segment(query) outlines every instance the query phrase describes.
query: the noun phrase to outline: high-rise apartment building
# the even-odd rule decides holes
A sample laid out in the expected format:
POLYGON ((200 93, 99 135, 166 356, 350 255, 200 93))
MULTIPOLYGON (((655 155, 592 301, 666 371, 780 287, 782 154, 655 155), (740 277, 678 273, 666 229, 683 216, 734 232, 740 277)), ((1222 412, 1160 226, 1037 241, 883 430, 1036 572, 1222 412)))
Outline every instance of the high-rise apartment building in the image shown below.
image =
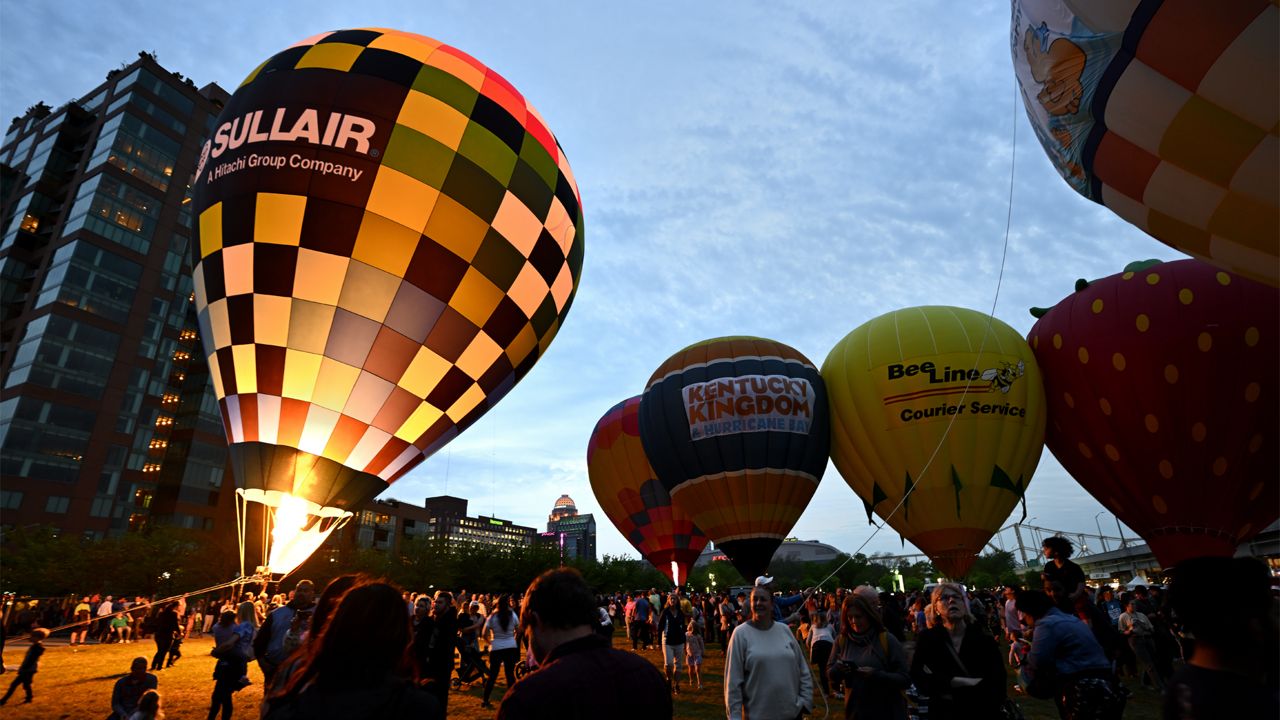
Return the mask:
POLYGON ((230 481, 224 485, 225 438, 197 335, 189 267, 191 230, 190 187, 202 145, 229 94, 213 83, 201 88, 142 53, 136 61, 107 74, 106 81, 79 99, 54 108, 39 103, 11 122, 0 150, 0 462, 0 524, 10 527, 43 524, 96 538, 155 523, 206 529, 236 527, 230 481))

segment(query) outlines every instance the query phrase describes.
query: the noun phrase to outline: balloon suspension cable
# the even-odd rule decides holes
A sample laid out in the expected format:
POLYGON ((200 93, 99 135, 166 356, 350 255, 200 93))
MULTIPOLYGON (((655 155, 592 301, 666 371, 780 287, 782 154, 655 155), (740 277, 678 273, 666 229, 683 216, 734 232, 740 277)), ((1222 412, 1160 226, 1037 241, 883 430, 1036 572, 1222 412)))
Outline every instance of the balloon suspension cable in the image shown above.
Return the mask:
POLYGON ((243 576, 245 571, 245 529, 247 521, 247 499, 242 493, 236 492, 235 503, 237 519, 237 534, 239 558, 239 565, 240 575, 243 576))
MULTIPOLYGON (((212 586, 144 603, 140 603, 126 609, 101 616, 96 616, 86 620, 69 623, 52 628, 45 628, 51 636, 56 633, 83 626, 88 626, 99 622, 104 618, 111 618, 127 615, 136 611, 139 607, 148 608, 161 606, 191 597, 212 593, 229 587, 240 586, 251 582, 256 583, 264 583, 270 581, 270 575, 257 575, 250 577, 244 577, 243 575, 232 580, 212 586)), ((30 640, 30 632, 9 639, 13 641, 30 640)))
MULTIPOLYGON (((1010 177, 1007 203, 1006 226, 1004 233, 1001 259, 997 278, 997 282, 982 341, 975 357, 973 371, 978 369, 990 332, 1002 285, 1008 252, 1015 184, 1018 111, 1020 96, 1015 77, 1011 149, 1010 177)), ((845 565, 862 551, 905 503, 920 483, 918 482, 905 490, 902 498, 887 515, 882 516, 882 521, 861 545, 852 553, 833 571, 814 587, 820 587, 837 574, 845 565)), ((947 440, 959 414, 951 416, 935 448, 916 477, 923 478, 947 440)), ((960 397, 960 404, 964 405, 971 383, 967 383, 960 397)))

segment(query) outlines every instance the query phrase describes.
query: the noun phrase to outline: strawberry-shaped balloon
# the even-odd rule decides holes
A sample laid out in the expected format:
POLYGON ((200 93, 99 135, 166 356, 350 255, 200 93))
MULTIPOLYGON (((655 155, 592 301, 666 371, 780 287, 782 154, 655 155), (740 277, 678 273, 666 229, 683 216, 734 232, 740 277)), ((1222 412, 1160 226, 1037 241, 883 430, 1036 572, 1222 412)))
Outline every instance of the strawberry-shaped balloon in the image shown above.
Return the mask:
POLYGON ((1145 539, 1165 568, 1198 555, 1232 555, 1237 547, 1280 517, 1280 481, 1277 373, 1280 363, 1280 291, 1194 260, 1132 264, 1124 272, 1091 283, 1077 282, 1077 291, 1047 311, 1032 310, 1040 318, 1028 336, 1043 374, 1049 413, 1046 444, 1063 466, 1094 497, 1145 539))

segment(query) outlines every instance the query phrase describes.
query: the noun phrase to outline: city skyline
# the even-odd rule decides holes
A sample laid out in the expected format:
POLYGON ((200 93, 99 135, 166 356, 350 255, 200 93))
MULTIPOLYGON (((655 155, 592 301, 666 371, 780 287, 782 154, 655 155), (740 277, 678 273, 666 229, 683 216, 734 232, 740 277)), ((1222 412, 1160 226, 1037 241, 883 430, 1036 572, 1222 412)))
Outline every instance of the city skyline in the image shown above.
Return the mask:
MULTIPOLYGON (((488 415, 380 496, 407 501, 447 493, 471 499, 475 511, 523 523, 545 511, 544 497, 571 494, 581 512, 602 514, 587 482, 585 452, 593 425, 613 404, 640 393, 654 367, 683 346, 708 337, 753 333, 793 345, 816 363, 851 329, 893 308, 947 303, 989 312, 1025 334, 1033 322, 1026 308, 1051 305, 1071 292, 1073 280, 1115 274, 1130 260, 1181 256, 1078 195, 1058 177, 1035 141, 1016 96, 1009 56, 1007 11, 1003 6, 813 11, 799 4, 776 14, 749 7, 731 14, 667 4, 635 17, 594 8, 580 12, 507 6, 501 23, 478 22, 463 3, 428 9, 393 3, 370 8, 309 10, 305 22, 292 18, 294 6, 219 5, 218 13, 260 15, 229 38, 215 32, 174 32, 172 27, 218 28, 213 8, 155 7, 122 32, 101 34, 102 11, 31 8, 5 1, 0 36, 0 118, 40 101, 56 106, 97 86, 103 72, 152 50, 169 70, 232 90, 262 59, 302 38, 327 29, 384 25, 429 35, 467 51, 506 76, 541 112, 568 154, 583 194, 587 251, 579 294, 560 334, 538 366, 488 415), (1015 127, 1017 136, 1012 211, 1008 206, 1015 127), (66 54, 37 53, 37 42, 70 49, 66 54), (1007 261, 1001 266, 1006 217, 1011 217, 1007 261)), ((903 548, 892 529, 873 535, 861 503, 830 464, 813 500, 790 535, 832 544, 846 552, 897 552, 903 548)), ((1114 522, 1045 451, 1027 493, 1027 517, 1041 527, 1114 536, 1114 522)), ((611 524, 601 521, 598 533, 599 554, 636 555, 611 524)))

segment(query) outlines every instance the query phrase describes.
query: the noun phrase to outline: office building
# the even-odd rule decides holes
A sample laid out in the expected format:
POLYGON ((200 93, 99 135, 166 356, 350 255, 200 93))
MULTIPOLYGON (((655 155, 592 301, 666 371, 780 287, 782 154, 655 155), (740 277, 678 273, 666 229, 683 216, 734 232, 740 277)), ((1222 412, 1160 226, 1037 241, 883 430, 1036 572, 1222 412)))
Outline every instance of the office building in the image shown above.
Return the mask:
POLYGON ((426 499, 422 507, 394 499, 374 500, 331 540, 330 547, 350 542, 357 548, 397 552, 411 539, 441 539, 452 547, 481 547, 504 551, 532 546, 537 533, 534 528, 518 525, 511 521, 483 515, 472 517, 467 515, 468 503, 466 499, 450 496, 437 496, 426 499))
POLYGON ((567 495, 562 495, 556 501, 548 518, 547 531, 540 534, 540 542, 559 549, 562 559, 579 558, 596 561, 596 525, 592 514, 580 514, 573 500, 567 495))
POLYGON ((201 87, 159 65, 153 56, 142 52, 136 61, 108 73, 104 82, 80 98, 55 108, 39 103, 11 122, 0 149, 0 414, 0 524, 7 526, 47 525, 95 539, 158 523, 207 530, 235 530, 233 484, 225 470, 225 438, 197 336, 189 264, 191 232, 190 187, 202 145, 229 95, 215 83, 201 87))

